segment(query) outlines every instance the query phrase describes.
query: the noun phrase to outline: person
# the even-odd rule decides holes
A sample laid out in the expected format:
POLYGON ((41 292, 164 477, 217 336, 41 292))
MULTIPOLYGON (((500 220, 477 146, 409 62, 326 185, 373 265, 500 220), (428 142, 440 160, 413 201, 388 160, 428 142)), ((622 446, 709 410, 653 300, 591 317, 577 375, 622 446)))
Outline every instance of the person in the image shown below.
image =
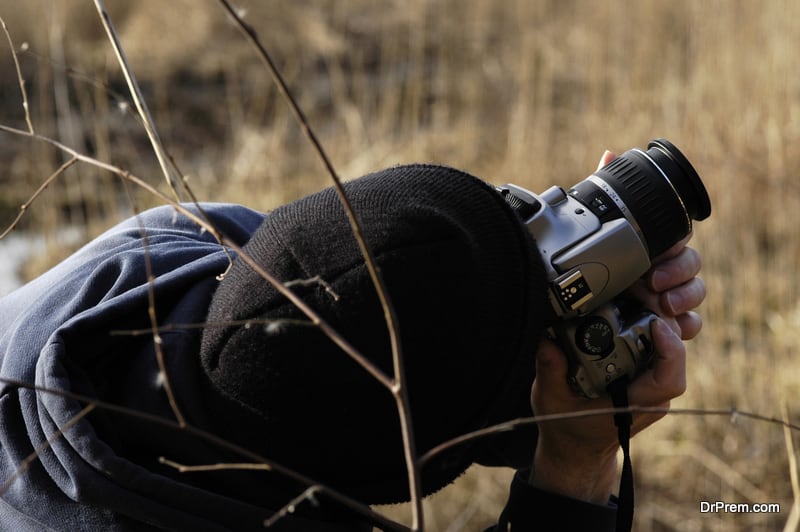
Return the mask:
MULTIPOLYGON (((407 501, 409 494, 396 402, 390 393, 244 259, 245 255, 279 279, 380 371, 393 375, 389 335, 379 300, 335 192, 328 188, 264 214, 239 205, 202 203, 202 215, 243 252, 235 256, 187 217, 166 206, 149 210, 112 228, 49 271, 0 300, 0 530, 257 530, 272 516, 277 530, 371 530, 375 522, 324 495, 312 496, 286 516, 275 514, 309 486, 268 467, 224 467, 250 461, 198 433, 201 429, 368 505, 407 501), (175 421, 167 385, 187 426, 153 422, 154 417, 175 421), (126 409, 90 408, 81 396, 126 409), (183 473, 172 464, 206 467, 183 473), (159 370, 156 346, 164 357, 165 374, 159 370), (150 330, 154 318, 160 331, 156 342, 150 330)), ((544 337, 546 299, 542 265, 532 236, 491 185, 466 173, 445 166, 411 165, 388 168, 345 184, 385 283, 396 314, 417 451, 421 454, 456 436, 519 417, 609 406, 608 400, 578 397, 567 384, 565 358, 559 347, 544 337)), ((557 521, 561 530, 614 528, 617 436, 610 415, 552 421, 454 446, 426 463, 421 474, 426 495, 452 482, 473 463, 517 468, 506 506, 492 529, 530 530, 557 521)), ((651 329, 657 355, 651 368, 632 382, 628 394, 633 405, 665 407, 685 389, 686 341, 697 335, 703 322, 694 310, 705 297, 698 252, 687 246, 688 237, 653 262, 653 267, 630 291, 662 316, 651 329)), ((664 413, 635 414, 633 432, 641 431, 664 413)))

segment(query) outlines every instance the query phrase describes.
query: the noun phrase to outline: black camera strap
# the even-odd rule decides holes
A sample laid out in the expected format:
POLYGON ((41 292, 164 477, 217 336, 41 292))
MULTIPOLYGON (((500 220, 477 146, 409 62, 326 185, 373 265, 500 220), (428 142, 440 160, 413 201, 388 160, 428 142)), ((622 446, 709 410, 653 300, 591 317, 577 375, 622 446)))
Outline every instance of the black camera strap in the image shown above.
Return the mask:
MULTIPOLYGON (((634 485, 632 465, 630 454, 630 443, 632 419, 632 412, 619 412, 614 415, 614 421, 618 431, 618 439, 623 452, 623 462, 619 489, 616 532, 628 532, 632 529, 634 506, 634 485)), ((627 391, 629 382, 626 375, 610 384, 608 388, 614 407, 620 409, 625 409, 629 407, 627 391)))

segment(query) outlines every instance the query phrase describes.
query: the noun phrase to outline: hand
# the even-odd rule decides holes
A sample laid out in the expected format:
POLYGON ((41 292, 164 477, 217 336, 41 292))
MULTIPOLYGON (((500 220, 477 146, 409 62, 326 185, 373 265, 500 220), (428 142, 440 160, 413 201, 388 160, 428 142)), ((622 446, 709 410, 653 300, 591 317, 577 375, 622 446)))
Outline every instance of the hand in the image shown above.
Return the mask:
MULTIPOLYGON (((702 326, 702 319, 693 311, 705 298, 705 286, 697 276, 701 267, 700 254, 686 246, 691 234, 653 261, 651 268, 629 292, 661 317, 653 324, 652 333, 656 354, 653 365, 631 383, 628 392, 630 405, 668 407, 670 400, 681 395, 685 389, 686 352, 682 341, 696 337, 702 326)), ((616 458, 618 446, 617 435, 612 415, 565 419, 540 423, 538 440, 530 482, 537 487, 605 505, 614 487, 617 474, 616 458)), ((567 363, 565 355, 553 342, 543 341, 536 356, 537 376, 533 386, 531 399, 534 412, 538 415, 553 414, 612 407, 610 398, 587 399, 575 393, 567 383, 567 363)), ((634 415, 632 434, 637 433, 664 416, 663 412, 634 415)), ((615 156, 606 151, 599 165, 605 167, 615 156)))
MULTIPOLYGON (((702 280, 696 277, 701 268, 701 257, 694 249, 686 247, 692 235, 691 233, 664 253, 653 260, 649 271, 630 290, 631 294, 667 321, 672 328, 684 340, 692 339, 699 333, 702 326, 702 319, 693 309, 700 305, 705 297, 705 286, 702 280)), ((608 164, 616 157, 611 151, 605 151, 598 165, 598 170, 608 164)))
POLYGON ((628 291, 636 298, 643 302, 645 306, 660 315, 683 340, 693 339, 702 329, 702 318, 693 310, 704 300, 706 292, 704 282, 697 276, 701 267, 701 258, 697 251, 686 246, 692 235, 690 234, 653 261, 650 270, 628 291))

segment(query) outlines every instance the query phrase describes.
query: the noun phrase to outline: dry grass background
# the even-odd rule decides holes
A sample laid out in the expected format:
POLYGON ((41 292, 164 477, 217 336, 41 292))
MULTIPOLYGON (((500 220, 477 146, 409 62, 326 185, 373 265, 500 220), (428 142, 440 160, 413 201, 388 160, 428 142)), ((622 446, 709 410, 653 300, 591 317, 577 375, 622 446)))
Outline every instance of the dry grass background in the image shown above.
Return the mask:
MULTIPOLYGON (((702 251, 707 292, 704 333, 690 344, 689 390, 674 407, 733 408, 779 417, 784 403, 794 421, 800 420, 798 357, 800 310, 798 305, 800 122, 800 3, 790 0, 627 1, 359 0, 240 0, 240 4, 280 65, 341 175, 348 179, 393 163, 430 160, 460 167, 496 183, 513 182, 538 191, 552 184, 571 185, 591 173, 604 148, 621 151, 661 135, 675 142, 696 166, 711 193, 713 218, 698 225, 693 245, 702 251)), ((212 0, 107 0, 164 141, 201 199, 239 202, 264 210, 328 184, 323 170, 253 52, 212 0)), ((781 426, 739 418, 673 415, 633 440, 637 487, 637 530, 781 530, 788 521, 793 501, 787 445, 781 426), (781 514, 700 514, 699 501, 779 502, 781 514)), ((123 105, 125 89, 90 0, 0 0, 0 10, 17 44, 28 43, 28 51, 20 55, 36 129, 158 184, 161 178, 141 127, 123 105)), ((67 224, 81 226, 87 239, 131 211, 117 181, 82 165, 70 170, 41 197, 21 228, 50 234, 48 264, 69 250, 57 229, 67 224)), ((503 503, 510 473, 476 469, 425 504, 430 530, 476 530, 493 519, 503 503)), ((0 223, 10 221, 19 204, 61 163, 61 156, 46 146, 4 134, 0 147, 0 223)), ((0 122, 25 128, 18 89, 8 48, 0 43, 0 122)), ((44 264, 30 263, 26 275, 34 275, 44 264)), ((405 508, 386 509, 402 518, 405 508)), ((140 194, 140 207, 153 202, 140 194)))

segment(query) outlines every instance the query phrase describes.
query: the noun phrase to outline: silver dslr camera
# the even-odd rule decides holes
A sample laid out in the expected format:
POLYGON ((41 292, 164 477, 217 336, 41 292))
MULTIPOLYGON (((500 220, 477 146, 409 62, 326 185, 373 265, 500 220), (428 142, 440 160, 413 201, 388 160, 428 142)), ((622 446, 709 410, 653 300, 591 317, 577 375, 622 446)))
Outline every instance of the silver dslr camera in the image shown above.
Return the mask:
POLYGON ((497 188, 524 221, 534 238, 546 269, 550 301, 554 316, 550 329, 570 360, 569 381, 575 390, 592 399, 604 394, 609 384, 624 376, 635 377, 650 364, 653 353, 650 325, 657 315, 619 296, 650 268, 652 259, 668 249, 691 232, 693 221, 707 218, 711 211, 709 196, 698 174, 680 151, 665 138, 650 141, 646 151, 636 148, 629 150, 567 191, 555 185, 539 195, 511 183, 497 188))

